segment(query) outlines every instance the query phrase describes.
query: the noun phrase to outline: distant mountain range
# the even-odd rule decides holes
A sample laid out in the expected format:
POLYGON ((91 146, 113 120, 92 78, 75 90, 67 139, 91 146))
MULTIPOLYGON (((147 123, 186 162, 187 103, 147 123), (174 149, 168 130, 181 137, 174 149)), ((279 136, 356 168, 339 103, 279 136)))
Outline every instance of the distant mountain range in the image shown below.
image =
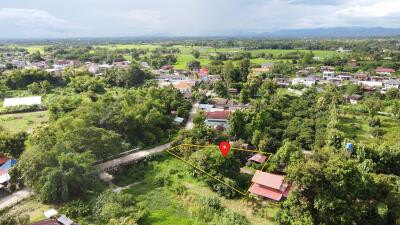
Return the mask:
POLYGON ((392 28, 374 27, 370 28, 362 27, 336 27, 332 28, 305 29, 285 30, 281 30, 273 32, 267 32, 256 35, 257 37, 268 38, 330 38, 348 38, 355 37, 353 38, 370 37, 381 37, 396 36, 400 36, 400 28, 392 28))

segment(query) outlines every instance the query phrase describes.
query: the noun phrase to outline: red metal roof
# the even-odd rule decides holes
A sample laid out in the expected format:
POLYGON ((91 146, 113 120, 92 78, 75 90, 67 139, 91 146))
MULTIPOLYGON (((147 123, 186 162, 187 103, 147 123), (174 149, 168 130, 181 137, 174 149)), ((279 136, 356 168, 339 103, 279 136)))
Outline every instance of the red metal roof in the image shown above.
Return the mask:
POLYGON ((396 71, 395 69, 390 68, 378 67, 376 70, 376 72, 386 72, 384 73, 388 72, 386 73, 392 73, 396 71))
POLYGON ((267 156, 259 153, 258 153, 254 155, 248 160, 260 163, 264 163, 267 159, 267 156))
POLYGON ((59 225, 61 224, 56 221, 58 220, 52 219, 47 219, 45 220, 44 220, 32 223, 29 225, 59 225))
POLYGON ((280 201, 283 195, 279 190, 277 190, 260 185, 256 183, 250 187, 249 192, 250 192, 257 195, 271 199, 276 201, 280 201))
POLYGON ((282 185, 284 180, 284 176, 280 175, 273 174, 257 170, 252 179, 252 182, 255 183, 260 184, 264 186, 279 190, 280 189, 282 185))
POLYGON ((286 197, 287 197, 290 191, 292 186, 291 185, 290 183, 286 188, 284 192, 283 191, 283 196, 286 197))
POLYGON ((5 162, 9 160, 9 158, 3 155, 0 155, 0 165, 4 164, 5 162))
POLYGON ((209 71, 207 68, 201 68, 199 71, 199 75, 201 76, 205 76, 208 75, 209 71))
POLYGON ((226 110, 222 111, 208 112, 206 114, 207 119, 228 119, 230 114, 230 111, 226 110))

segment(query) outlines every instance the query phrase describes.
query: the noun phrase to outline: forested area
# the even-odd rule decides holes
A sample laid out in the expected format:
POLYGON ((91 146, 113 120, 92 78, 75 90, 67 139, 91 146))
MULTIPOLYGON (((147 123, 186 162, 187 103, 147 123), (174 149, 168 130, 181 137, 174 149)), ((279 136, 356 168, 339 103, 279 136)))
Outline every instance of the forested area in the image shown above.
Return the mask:
MULTIPOLYGON (((302 94, 293 94, 276 82, 276 78, 300 76, 296 72, 307 67, 334 66, 339 73, 369 72, 372 77, 377 66, 400 69, 399 40, 199 40, 183 41, 175 40, 126 46, 89 45, 80 43, 47 45, 40 51, 30 53, 24 48, 12 48, 0 47, 0 52, 26 53, 33 63, 51 55, 50 65, 59 59, 79 60, 83 62, 111 64, 128 60, 132 62, 127 68, 116 67, 105 69, 101 74, 94 75, 85 67, 67 68, 61 73, 51 73, 41 69, 24 69, 6 65, 0 75, 0 97, 39 95, 43 97, 43 106, 1 108, 0 114, 46 111, 49 120, 30 130, 12 132, 0 126, 0 152, 19 160, 17 166, 9 171, 12 179, 7 189, 14 190, 18 187, 29 186, 36 192, 41 203, 55 205, 65 214, 83 224, 148 224, 165 217, 169 222, 170 210, 181 219, 187 216, 186 224, 258 224, 266 221, 284 225, 297 224, 398 224, 400 215, 400 149, 398 133, 400 118, 400 91, 393 88, 383 93, 376 91, 364 92, 362 85, 345 83, 341 85, 325 84, 316 86, 294 85, 289 86, 302 94), (245 197, 226 185, 245 191, 251 182, 251 176, 240 171, 242 167, 255 171, 262 166, 246 165, 250 153, 233 152, 223 159, 216 147, 222 141, 231 141, 234 148, 245 144, 260 151, 273 154, 265 167, 268 172, 286 175, 286 180, 295 186, 288 198, 275 207, 249 196, 245 197), (183 144, 208 146, 200 149, 192 146, 178 147, 173 151, 176 155, 225 183, 219 182, 164 153, 147 158, 142 162, 110 172, 121 186, 138 185, 118 193, 112 192, 107 184, 99 180, 99 175, 93 168, 93 164, 128 150, 156 146, 173 140, 173 147, 183 144), (216 82, 195 82, 192 99, 185 99, 182 93, 171 86, 161 88, 157 86, 152 71, 182 62, 182 57, 188 70, 208 69, 210 74, 220 75, 216 82), (193 102, 209 103, 210 95, 221 97, 243 108, 230 112, 229 129, 215 129, 205 124, 206 114, 199 111, 194 117, 194 129, 186 130, 174 122, 175 117, 187 118, 193 102), (261 64, 256 62, 274 62, 270 72, 252 73, 252 69, 260 69, 261 64), (347 97, 354 94, 363 95, 358 105, 349 105, 347 97), (345 54, 331 53, 340 47, 353 50, 345 54), (317 57, 317 50, 329 51, 326 57, 317 57), (150 68, 140 67, 139 62, 147 62, 150 68), (293 50, 272 53, 264 50, 293 50), (355 67, 348 64, 352 59, 358 62, 355 67), (352 143, 353 149, 345 148, 348 143, 352 143)), ((0 225, 7 219, 18 216, 1 212, 0 225)), ((177 70, 164 71, 168 76, 177 70)), ((198 79, 197 72, 189 79, 198 79)))

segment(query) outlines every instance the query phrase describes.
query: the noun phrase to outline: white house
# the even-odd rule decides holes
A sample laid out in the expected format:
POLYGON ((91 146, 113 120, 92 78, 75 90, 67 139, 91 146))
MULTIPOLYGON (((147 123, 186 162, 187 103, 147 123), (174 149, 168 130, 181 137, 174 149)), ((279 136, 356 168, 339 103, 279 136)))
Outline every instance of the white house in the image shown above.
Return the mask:
POLYGON ((340 74, 342 75, 338 75, 337 78, 343 81, 346 80, 351 80, 352 78, 352 76, 350 75, 344 74, 340 74))
POLYGON ((349 100, 351 104, 357 104, 358 102, 362 97, 363 96, 359 95, 354 94, 347 97, 348 101, 349 100))
POLYGON ((27 105, 25 106, 34 105, 41 105, 41 96, 33 96, 29 97, 25 97, 9 98, 5 98, 4 100, 3 107, 9 107, 27 105))
POLYGON ((324 71, 323 74, 323 79, 328 80, 329 80, 335 77, 335 72, 333 71, 324 71))
POLYGON ((400 85, 400 81, 399 80, 389 79, 391 80, 387 80, 383 82, 384 89, 388 89, 393 88, 399 89, 400 85))
POLYGON ((292 83, 292 85, 302 84, 308 87, 310 87, 315 84, 316 84, 317 81, 315 77, 310 76, 306 78, 298 77, 293 79, 291 83, 292 83))
POLYGON ((382 82, 374 81, 358 81, 358 84, 360 84, 364 86, 374 87, 377 88, 381 88, 383 84, 382 82))

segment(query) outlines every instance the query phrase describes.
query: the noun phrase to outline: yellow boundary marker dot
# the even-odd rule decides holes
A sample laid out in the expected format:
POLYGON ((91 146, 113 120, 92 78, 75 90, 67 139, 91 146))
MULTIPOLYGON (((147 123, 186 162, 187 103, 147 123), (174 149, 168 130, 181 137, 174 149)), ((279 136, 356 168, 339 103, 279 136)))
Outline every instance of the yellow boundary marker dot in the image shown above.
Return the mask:
MULTIPOLYGON (((186 160, 171 152, 174 149, 181 146, 197 147, 204 148, 209 147, 213 147, 218 148, 218 146, 216 145, 200 145, 186 144, 183 144, 176 146, 166 149, 165 151, 171 155, 187 164, 196 169, 202 172, 211 178, 221 183, 235 191, 244 196, 246 196, 249 191, 250 187, 254 184, 252 182, 245 192, 241 191, 219 179, 190 162, 186 160)), ((250 152, 263 154, 268 156, 268 158, 264 164, 261 169, 261 171, 264 169, 270 158, 272 154, 273 153, 267 153, 259 151, 245 149, 237 148, 231 148, 231 150, 250 152)))

